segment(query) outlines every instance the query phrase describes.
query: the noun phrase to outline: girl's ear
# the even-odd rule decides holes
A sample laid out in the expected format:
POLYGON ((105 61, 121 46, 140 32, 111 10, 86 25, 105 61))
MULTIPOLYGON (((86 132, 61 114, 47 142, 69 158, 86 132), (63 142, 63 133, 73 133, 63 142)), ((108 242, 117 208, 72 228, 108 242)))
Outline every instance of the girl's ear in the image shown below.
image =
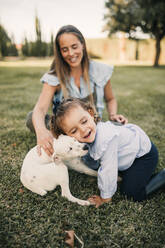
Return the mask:
POLYGON ((93 108, 89 107, 87 110, 89 114, 90 114, 93 118, 95 114, 93 108))
POLYGON ((96 124, 100 121, 101 121, 101 119, 97 113, 95 113, 95 110, 91 107, 90 106, 87 110, 89 114, 93 117, 94 121, 96 124))

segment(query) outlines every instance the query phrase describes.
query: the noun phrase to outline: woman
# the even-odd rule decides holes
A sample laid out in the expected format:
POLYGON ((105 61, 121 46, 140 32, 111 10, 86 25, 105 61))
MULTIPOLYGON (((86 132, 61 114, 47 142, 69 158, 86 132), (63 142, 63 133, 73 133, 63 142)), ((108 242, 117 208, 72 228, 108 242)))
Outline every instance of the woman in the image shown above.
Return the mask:
POLYGON ((45 121, 45 117, 53 98, 54 98, 54 102, 57 100, 61 101, 63 96, 65 97, 69 96, 84 99, 89 98, 91 102, 94 102, 99 115, 101 117, 104 106, 103 98, 105 100, 109 117, 110 120, 122 123, 123 124, 127 123, 127 119, 123 116, 117 114, 117 103, 112 91, 110 80, 113 71, 113 67, 90 60, 89 61, 84 37, 78 29, 70 24, 62 27, 58 32, 55 39, 55 56, 49 73, 45 73, 41 79, 43 86, 41 93, 33 111, 32 120, 37 138, 37 143, 39 148, 38 152, 40 153, 40 147, 42 147, 49 156, 53 153, 53 145, 52 147, 53 137, 50 131, 46 128, 45 121))

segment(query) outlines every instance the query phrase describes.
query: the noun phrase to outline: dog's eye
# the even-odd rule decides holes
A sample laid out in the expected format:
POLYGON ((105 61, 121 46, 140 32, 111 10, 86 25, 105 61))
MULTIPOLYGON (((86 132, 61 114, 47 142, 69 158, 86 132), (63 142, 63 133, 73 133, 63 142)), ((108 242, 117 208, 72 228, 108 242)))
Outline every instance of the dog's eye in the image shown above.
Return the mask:
POLYGON ((72 150, 72 147, 70 147, 69 150, 72 150))

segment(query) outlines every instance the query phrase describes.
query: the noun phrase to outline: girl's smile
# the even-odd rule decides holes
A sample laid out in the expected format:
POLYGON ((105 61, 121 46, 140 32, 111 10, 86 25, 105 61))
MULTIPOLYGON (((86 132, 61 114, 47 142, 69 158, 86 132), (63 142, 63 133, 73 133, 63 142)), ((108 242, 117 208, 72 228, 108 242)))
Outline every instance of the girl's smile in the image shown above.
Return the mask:
POLYGON ((85 110, 81 107, 80 106, 76 106, 76 107, 71 108, 64 117, 62 121, 62 126, 65 133, 70 136, 74 137, 80 142, 91 143, 94 141, 96 133, 96 125, 94 121, 94 118, 85 110))
POLYGON ((91 131, 89 131, 89 133, 83 138, 89 138, 91 134, 91 131))

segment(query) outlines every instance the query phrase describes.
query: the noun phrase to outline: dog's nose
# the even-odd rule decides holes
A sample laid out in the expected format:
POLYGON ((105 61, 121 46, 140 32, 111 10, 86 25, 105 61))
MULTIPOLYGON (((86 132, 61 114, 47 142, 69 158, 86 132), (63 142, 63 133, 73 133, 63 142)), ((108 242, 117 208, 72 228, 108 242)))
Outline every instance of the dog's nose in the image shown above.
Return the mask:
POLYGON ((83 148, 83 150, 88 150, 88 146, 85 144, 83 148))

